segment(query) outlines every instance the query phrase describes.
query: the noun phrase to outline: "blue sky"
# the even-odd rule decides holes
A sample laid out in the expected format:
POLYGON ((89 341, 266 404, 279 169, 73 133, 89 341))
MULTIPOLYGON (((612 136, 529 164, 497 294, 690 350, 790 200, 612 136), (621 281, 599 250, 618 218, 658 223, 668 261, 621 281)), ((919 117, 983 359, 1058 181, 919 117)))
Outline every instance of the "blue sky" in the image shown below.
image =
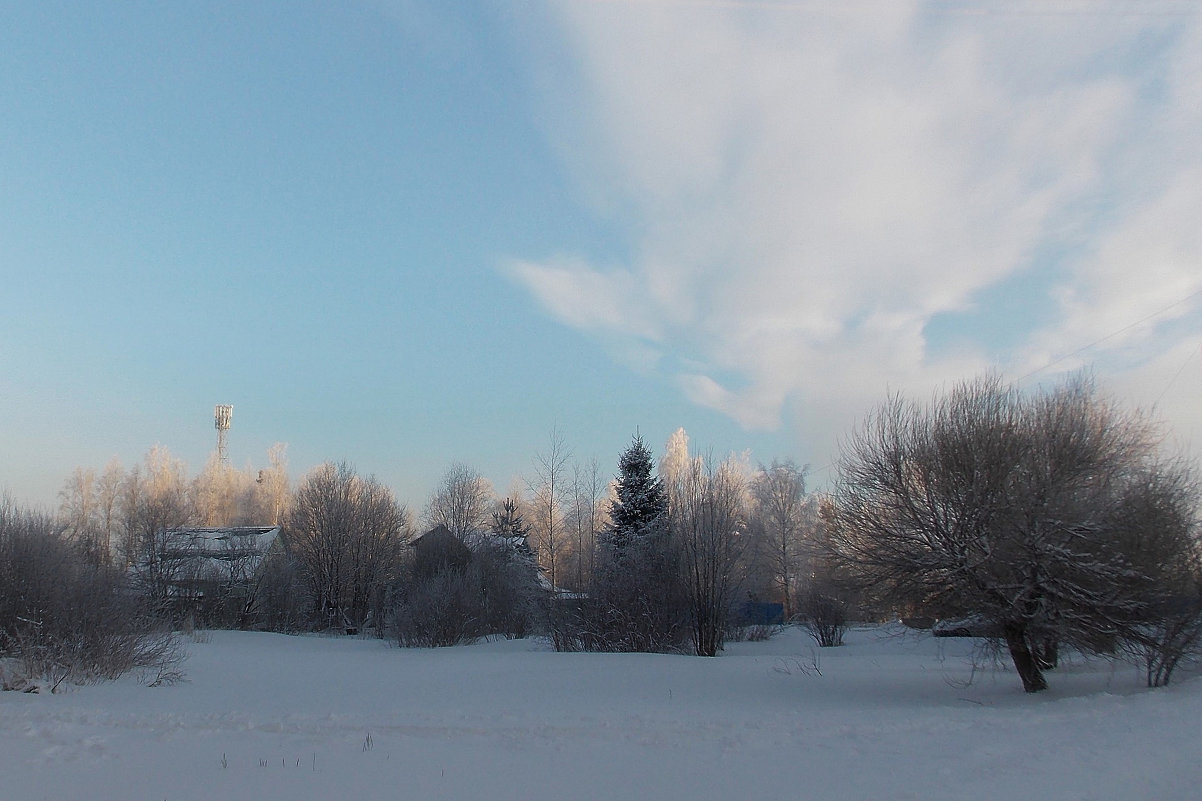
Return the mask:
POLYGON ((505 491, 557 427, 578 459, 597 458, 607 473, 637 427, 656 450, 681 425, 698 446, 813 464, 819 485, 843 435, 890 389, 921 395, 990 368, 1030 386, 1086 364, 1121 399, 1156 407, 1188 451, 1202 434, 1202 7, 1188 2, 1079 0, 846 3, 833 0, 566 0, 455 3, 384 0, 354 3, 3 3, 0 33, 0 486, 18 499, 48 505, 74 466, 133 465, 157 442, 198 470, 213 447, 212 405, 234 404, 229 453, 236 466, 263 467, 272 442, 286 442, 294 478, 324 460, 349 460, 417 508, 450 461, 470 463, 505 491))

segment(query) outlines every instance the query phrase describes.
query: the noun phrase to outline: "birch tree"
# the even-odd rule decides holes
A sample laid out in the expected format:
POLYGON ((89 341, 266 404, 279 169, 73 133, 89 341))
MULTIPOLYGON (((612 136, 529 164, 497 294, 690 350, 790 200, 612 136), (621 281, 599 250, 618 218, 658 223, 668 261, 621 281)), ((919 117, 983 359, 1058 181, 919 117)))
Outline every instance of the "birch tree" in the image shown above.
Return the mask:
POLYGON ((534 455, 534 478, 528 482, 530 495, 531 525, 538 544, 538 556, 552 585, 558 586, 561 558, 568 543, 563 524, 563 497, 568 489, 567 465, 571 455, 562 432, 557 428, 552 428, 545 448, 534 455))
POLYGON ((757 553, 758 560, 767 569, 782 601, 785 620, 791 620, 796 613, 796 595, 799 583, 806 574, 809 552, 808 535, 813 529, 813 511, 806 498, 805 468, 798 468, 794 461, 773 461, 769 467, 761 466, 752 478, 751 485, 755 516, 759 535, 757 553))
POLYGON ((424 516, 426 525, 431 528, 442 524, 461 541, 468 541, 479 532, 486 531, 489 527, 494 496, 491 486, 476 470, 463 463, 455 462, 444 473, 440 483, 428 500, 424 516))
POLYGON ((144 592, 154 599, 165 601, 177 562, 164 558, 165 531, 188 525, 192 520, 185 466, 163 446, 157 445, 147 453, 141 469, 134 467, 127 476, 123 487, 122 508, 126 538, 126 553, 144 592))
POLYGON ((286 443, 274 443, 268 452, 268 467, 258 471, 252 494, 252 508, 254 512, 254 523, 262 525, 279 525, 284 518, 290 493, 290 482, 288 472, 287 447, 286 443))
POLYGON ((606 517, 603 505, 607 487, 596 457, 584 463, 577 462, 572 465, 571 496, 566 517, 567 534, 573 541, 570 568, 570 586, 579 591, 583 591, 591 580, 594 571, 598 532, 605 526, 606 517))
POLYGON ((747 493, 743 472, 735 459, 730 459, 715 467, 711 460, 697 457, 687 460, 673 471, 668 486, 669 516, 672 533, 682 552, 685 583, 688 595, 692 638, 696 654, 700 656, 715 656, 724 645, 729 616, 741 582, 740 562, 746 546, 747 493))

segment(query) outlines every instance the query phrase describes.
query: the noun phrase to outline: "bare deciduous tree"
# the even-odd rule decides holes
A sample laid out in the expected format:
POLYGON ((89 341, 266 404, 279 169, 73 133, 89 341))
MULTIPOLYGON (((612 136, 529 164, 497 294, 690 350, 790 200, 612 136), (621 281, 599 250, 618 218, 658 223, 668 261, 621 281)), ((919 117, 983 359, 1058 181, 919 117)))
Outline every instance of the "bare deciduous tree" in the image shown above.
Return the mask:
POLYGON ((1152 464, 1135 475, 1126 489, 1124 502, 1118 506, 1114 526, 1125 533, 1123 552, 1130 555, 1132 574, 1144 577, 1140 611, 1134 625, 1125 627, 1121 634, 1123 647, 1143 661, 1148 687, 1167 685, 1179 663, 1185 658, 1197 656, 1202 648, 1202 545, 1199 541, 1198 503, 1200 488, 1190 468, 1179 462, 1152 464))
POLYGON ((563 434, 558 428, 551 428, 546 449, 536 453, 534 458, 535 478, 528 482, 531 514, 530 522, 537 544, 537 554, 553 586, 558 586, 560 558, 567 544, 563 531, 562 497, 568 489, 566 471, 570 453, 563 434))
POLYGON ((491 486, 477 471, 465 464, 456 462, 447 468, 439 485, 428 500, 425 512, 425 524, 431 528, 442 524, 461 541, 467 541, 480 532, 488 529, 494 496, 491 486))
POLYGON ((745 536, 747 501, 745 481, 737 463, 732 458, 716 467, 708 460, 694 458, 674 474, 668 484, 669 512, 672 533, 682 550, 686 585, 689 595, 692 636, 696 653, 700 656, 716 656, 724 644, 729 615, 740 584, 740 562, 746 542, 745 536))
POLYGON ((297 560, 311 589, 317 623, 357 629, 368 622, 368 616, 382 604, 384 591, 396 577, 401 551, 409 530, 408 511, 395 500, 390 491, 371 478, 360 478, 350 465, 326 463, 315 469, 302 481, 295 494, 284 530, 285 545, 297 560))
POLYGON ((578 591, 585 591, 593 575, 597 542, 597 534, 607 522, 603 501, 607 487, 596 457, 585 463, 574 463, 572 471, 571 496, 567 511, 565 523, 568 534, 573 542, 570 570, 561 571, 561 575, 567 574, 570 578, 564 578, 564 584, 578 591))
POLYGON ((1171 467, 1156 463, 1154 426, 1147 418, 1099 398, 1088 380, 1075 379, 1050 392, 1027 396, 991 377, 962 385, 923 407, 894 396, 852 438, 842 458, 840 479, 834 493, 832 545, 863 582, 884 590, 896 601, 951 614, 978 614, 999 631, 1027 692, 1047 688, 1043 671, 1055 661, 1049 654, 1059 642, 1090 652, 1113 652, 1127 635, 1147 623, 1160 596, 1161 571, 1135 548, 1144 527, 1132 510, 1155 503, 1153 489, 1171 467))
POLYGON ((115 545, 119 530, 119 506, 122 485, 124 481, 124 471, 119 461, 114 458, 105 467, 96 481, 96 502, 95 506, 97 518, 98 536, 102 537, 102 548, 107 560, 105 564, 116 565, 119 558, 115 545))
POLYGON ((775 461, 768 467, 761 466, 752 478, 751 491, 754 504, 753 512, 758 535, 756 553, 757 561, 764 566, 781 598, 785 620, 791 620, 797 612, 796 601, 799 584, 809 571, 805 568, 809 560, 809 537, 814 525, 813 505, 808 502, 805 483, 805 468, 799 468, 793 461, 775 461))

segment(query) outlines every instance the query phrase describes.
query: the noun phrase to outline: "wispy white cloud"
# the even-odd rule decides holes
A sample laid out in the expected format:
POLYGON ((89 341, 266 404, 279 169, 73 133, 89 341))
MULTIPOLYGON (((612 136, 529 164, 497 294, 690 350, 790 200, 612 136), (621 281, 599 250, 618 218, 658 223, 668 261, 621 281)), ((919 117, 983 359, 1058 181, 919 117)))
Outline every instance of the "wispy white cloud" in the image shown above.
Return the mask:
POLYGON ((1202 201, 1197 187, 1202 186, 1202 14, 1179 18, 1172 41, 1154 56, 1161 58, 1164 70, 1144 87, 1144 94, 1122 133, 1121 146, 1110 155, 1104 199, 1109 205, 1099 226, 1083 233, 1080 247, 1071 260, 1068 276, 1055 290, 1061 312, 1058 318, 1033 336, 1023 356, 1030 370, 1098 341, 1099 349, 1090 348, 1057 365, 1066 369, 1088 362, 1100 352, 1123 350, 1127 363, 1156 383, 1146 372, 1146 365, 1181 347, 1181 337, 1197 344, 1202 332, 1197 313, 1202 301, 1194 295, 1202 290, 1202 201), (1166 325, 1184 319, 1191 323, 1166 332, 1166 325))
MULTIPOLYGON (((1040 4, 1060 14, 1005 13, 1006 3, 919 3, 556 2, 548 5, 572 61, 546 62, 548 134, 596 212, 628 228, 631 261, 615 268, 593 264, 584 257, 512 264, 509 271, 557 318, 619 351, 634 341, 694 359, 672 377, 689 401, 727 413, 748 427, 773 428, 790 409, 802 430, 840 430, 888 387, 920 391, 1002 362, 1017 372, 1040 366, 1202 287, 1201 239, 1202 118, 1202 12, 1175 6, 1173 15, 1118 15, 1040 4), (1019 347, 999 356, 985 340, 949 355, 928 348, 925 326, 940 313, 970 313, 985 291, 1032 270, 1057 270, 1056 318, 1017 320, 1019 347)), ((1196 303, 1175 310, 1196 319, 1177 336, 1200 335, 1196 303)), ((1149 341, 1148 359, 1175 344, 1149 341)))
POLYGON ((638 303, 638 281, 629 271, 618 269, 603 273, 593 269, 578 258, 552 260, 540 263, 515 260, 508 263, 505 268, 516 280, 528 286, 540 302, 564 323, 578 329, 596 333, 619 331, 629 337, 659 339, 660 331, 650 308, 638 303))

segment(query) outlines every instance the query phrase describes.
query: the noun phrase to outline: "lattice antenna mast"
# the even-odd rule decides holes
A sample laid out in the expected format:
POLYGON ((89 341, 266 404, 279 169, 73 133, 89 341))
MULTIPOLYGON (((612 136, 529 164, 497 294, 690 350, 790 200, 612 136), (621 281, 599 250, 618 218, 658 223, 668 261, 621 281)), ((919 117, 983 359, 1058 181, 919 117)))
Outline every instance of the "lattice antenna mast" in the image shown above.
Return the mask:
POLYGON ((233 405, 222 404, 215 407, 215 427, 217 431, 217 452, 219 464, 228 465, 227 444, 227 433, 230 427, 232 419, 233 405))

